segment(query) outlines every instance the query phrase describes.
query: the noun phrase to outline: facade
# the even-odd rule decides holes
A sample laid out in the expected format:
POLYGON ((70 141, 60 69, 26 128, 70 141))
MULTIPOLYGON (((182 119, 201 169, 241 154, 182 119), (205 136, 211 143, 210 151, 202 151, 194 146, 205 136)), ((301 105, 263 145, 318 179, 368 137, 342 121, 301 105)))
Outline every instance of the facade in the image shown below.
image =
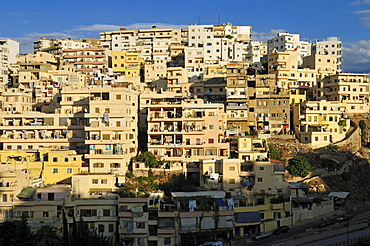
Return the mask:
POLYGON ((55 55, 61 55, 64 49, 81 49, 95 47, 97 48, 100 44, 100 43, 99 39, 70 39, 72 38, 64 39, 47 39, 46 37, 42 37, 38 40, 34 41, 34 53, 41 52, 46 52, 55 55))
POLYGON ((87 75, 88 77, 92 77, 94 74, 94 70, 104 69, 108 67, 108 57, 107 50, 103 48, 79 48, 75 49, 64 49, 62 54, 63 64, 66 65, 73 65, 76 71, 80 72, 87 75))
POLYGON ((13 40, 7 39, 0 39, 0 84, 7 84, 9 79, 8 74, 9 76, 9 71, 12 67, 10 65, 16 61, 16 57, 19 53, 19 43, 13 40))
POLYGON ((368 74, 359 74, 343 73, 327 76, 325 77, 317 88, 315 95, 317 99, 332 101, 342 102, 347 104, 347 108, 346 113, 351 115, 354 114, 367 114, 369 111, 369 91, 368 74))
MULTIPOLYGON (((166 161, 186 162, 188 168, 197 166, 200 159, 211 156, 217 158, 221 156, 228 156, 229 145, 224 141, 225 117, 222 104, 203 103, 203 100, 178 100, 174 98, 166 100, 154 100, 147 104, 147 115, 148 127, 147 134, 148 150, 166 161)), ((185 167, 184 172, 189 171, 185 167)))
POLYGON ((350 127, 350 121, 347 117, 346 110, 347 106, 346 103, 342 103, 337 101, 334 102, 330 101, 322 100, 320 101, 311 101, 303 102, 294 106, 293 113, 294 116, 293 123, 295 127, 295 133, 299 141, 303 143, 309 144, 314 148, 324 147, 339 141, 345 138, 346 134, 350 127))
POLYGON ((339 39, 338 37, 330 37, 322 41, 317 40, 316 43, 312 44, 312 54, 321 54, 334 56, 336 58, 335 61, 336 67, 335 71, 340 73, 341 72, 342 72, 341 66, 342 62, 342 43, 339 39))
POLYGON ((268 54, 271 54, 275 52, 283 52, 296 53, 297 57, 298 64, 299 66, 302 62, 302 58, 311 54, 311 45, 309 42, 303 41, 300 40, 300 35, 298 34, 282 33, 278 33, 277 36, 267 41, 268 50, 268 54))

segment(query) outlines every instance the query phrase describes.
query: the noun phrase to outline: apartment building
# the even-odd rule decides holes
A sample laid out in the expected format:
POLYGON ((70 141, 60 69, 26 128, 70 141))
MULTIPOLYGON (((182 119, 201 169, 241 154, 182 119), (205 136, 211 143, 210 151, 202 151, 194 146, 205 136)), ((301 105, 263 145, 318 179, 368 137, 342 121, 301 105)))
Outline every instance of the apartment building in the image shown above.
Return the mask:
POLYGON ((152 100, 144 106, 147 106, 148 136, 148 150, 165 161, 180 162, 185 162, 184 168, 184 172, 191 172, 185 168, 196 167, 198 162, 206 156, 212 156, 216 158, 222 156, 228 156, 228 151, 229 147, 224 138, 224 133, 226 120, 222 104, 203 103, 203 100, 195 99, 184 100, 172 98, 152 100))
POLYGON ((112 196, 113 193, 117 192, 118 187, 124 185, 125 178, 124 175, 117 175, 113 173, 95 173, 87 172, 87 167, 85 172, 76 174, 72 176, 72 189, 71 193, 73 197, 81 199, 98 198, 104 196, 112 196))
POLYGON ((100 40, 98 39, 92 39, 88 38, 84 39, 73 39, 69 38, 65 39, 47 39, 46 37, 42 37, 38 40, 34 41, 34 53, 41 52, 45 52, 56 55, 62 55, 64 49, 81 49, 94 47, 98 47, 100 44, 100 40))
POLYGON ((53 184, 69 178, 73 175, 82 171, 82 156, 76 154, 75 150, 55 150, 48 148, 40 148, 37 150, 29 149, 8 150, 4 150, 0 151, 0 160, 3 165, 14 166, 20 166, 32 175, 33 180, 41 179, 41 180, 44 185, 53 184))
POLYGON ((201 161, 201 169, 203 173, 201 184, 202 187, 207 187, 213 190, 222 190, 226 191, 229 202, 233 206, 235 218, 234 230, 236 238, 261 232, 262 231, 269 231, 284 225, 292 225, 293 223, 291 202, 289 201, 288 188, 289 183, 285 181, 285 163, 267 158, 267 153, 257 146, 263 142, 253 141, 249 138, 239 138, 240 149, 244 149, 245 154, 248 150, 248 156, 243 154, 243 158, 247 156, 251 158, 253 156, 257 159, 215 159, 217 160, 206 159, 201 161))
POLYGON ((16 57, 19 53, 19 43, 13 40, 9 39, 0 39, 0 83, 3 84, 3 83, 7 84, 9 79, 8 75, 11 68, 11 66, 10 65, 16 61, 16 57))
POLYGON ((89 77, 93 77, 94 73, 94 70, 98 70, 100 69, 107 68, 109 64, 108 63, 108 54, 106 48, 79 48, 75 49, 63 49, 62 53, 63 65, 73 65, 77 71, 87 75, 89 77))
POLYGON ((21 192, 15 196, 13 204, 14 206, 14 219, 20 219, 23 217, 27 218, 27 224, 30 226, 31 230, 37 230, 46 225, 51 226, 58 229, 62 227, 62 219, 63 221, 62 211, 64 203, 65 198, 69 195, 70 191, 69 188, 64 187, 64 185, 58 185, 42 188, 23 188, 21 192))
POLYGON ((347 132, 350 128, 350 121, 347 117, 346 110, 347 106, 345 102, 331 101, 321 100, 319 101, 309 101, 294 105, 293 112, 293 123, 295 127, 295 134, 300 142, 309 144, 314 148, 324 147, 339 141, 345 138, 347 132))
POLYGON ((321 41, 317 40, 316 43, 313 43, 311 48, 312 50, 312 54, 321 54, 334 56, 336 58, 335 61, 336 66, 335 71, 340 73, 341 72, 342 72, 341 66, 342 62, 342 42, 340 41, 338 37, 330 37, 321 41))
POLYGON ((196 245, 213 239, 214 236, 226 239, 231 237, 233 229, 233 206, 228 206, 225 196, 225 192, 221 191, 211 191, 207 192, 173 192, 170 200, 163 201, 163 193, 153 193, 147 198, 119 198, 119 217, 121 241, 127 245, 149 245, 153 246, 160 245, 196 245))
POLYGON ((9 165, 1 165, 0 168, 0 202, 0 222, 8 221, 13 220, 14 216, 14 200, 18 194, 22 191, 23 187, 28 187, 33 185, 34 181, 31 175, 28 171, 24 169, 22 165, 11 166, 9 165))
POLYGON ((368 74, 359 74, 343 73, 341 74, 334 74, 326 77, 322 79, 321 83, 317 86, 317 90, 315 92, 315 98, 320 100, 343 102, 347 104, 347 108, 346 113, 351 115, 354 114, 367 114, 369 111, 369 89, 368 74))
POLYGON ((139 77, 143 76, 143 67, 144 61, 141 56, 140 52, 134 51, 113 51, 112 54, 112 64, 113 72, 116 73, 120 74, 126 77, 139 77))
POLYGON ((267 41, 267 47, 268 55, 269 55, 275 52, 284 52, 295 53, 297 54, 297 58, 298 64, 296 65, 301 65, 302 63, 302 58, 311 54, 311 45, 309 42, 300 40, 300 35, 298 34, 282 33, 278 33, 277 36, 267 41))
POLYGON ((117 196, 106 196, 98 198, 88 198, 80 199, 74 196, 70 196, 65 199, 64 206, 68 225, 71 227, 75 218, 76 222, 82 217, 85 226, 89 229, 97 233, 107 237, 111 239, 114 244, 116 241, 116 234, 118 230, 117 225, 118 214, 117 207, 118 203, 117 196))
POLYGON ((91 88, 89 91, 90 96, 89 109, 89 113, 84 116, 88 119, 88 124, 85 128, 86 138, 85 142, 88 146, 89 152, 85 157, 89 162, 90 172, 111 172, 125 174, 127 170, 130 159, 136 155, 137 151, 137 126, 138 92, 133 90, 130 86, 126 88, 99 88, 91 88))

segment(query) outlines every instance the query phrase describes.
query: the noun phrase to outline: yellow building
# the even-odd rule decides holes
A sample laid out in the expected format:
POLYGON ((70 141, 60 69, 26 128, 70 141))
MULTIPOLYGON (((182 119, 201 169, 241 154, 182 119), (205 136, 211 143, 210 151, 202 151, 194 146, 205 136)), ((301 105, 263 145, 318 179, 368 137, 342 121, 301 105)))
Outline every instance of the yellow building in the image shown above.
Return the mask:
POLYGON ((113 51, 112 54, 112 67, 114 72, 125 76, 126 77, 138 77, 143 76, 142 72, 144 60, 141 56, 141 52, 137 51, 113 51))
POLYGON ((81 156, 76 154, 75 150, 53 150, 49 148, 40 148, 37 150, 27 150, 23 149, 15 150, 6 150, 0 151, 0 162, 10 166, 22 165, 22 168, 29 171, 34 179, 41 179, 44 184, 53 184, 66 179, 77 173, 81 172, 82 168, 82 160, 81 156))
POLYGON ((300 142, 309 144, 314 148, 320 148, 339 141, 346 137, 346 133, 350 127, 350 120, 346 116, 345 111, 346 113, 347 104, 343 102, 322 100, 320 101, 309 101, 297 104, 293 107, 293 124, 295 127, 295 133, 300 142))

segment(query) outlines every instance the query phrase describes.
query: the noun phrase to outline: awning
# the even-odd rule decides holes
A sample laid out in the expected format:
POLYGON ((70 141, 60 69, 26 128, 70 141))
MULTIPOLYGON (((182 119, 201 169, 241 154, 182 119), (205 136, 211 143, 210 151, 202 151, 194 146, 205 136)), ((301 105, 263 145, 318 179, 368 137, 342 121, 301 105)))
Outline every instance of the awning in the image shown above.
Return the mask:
POLYGON ((195 230, 196 228, 196 218, 181 218, 181 230, 195 230))
POLYGON ((227 205, 223 199, 222 198, 218 198, 216 199, 219 206, 227 206, 227 205))
POLYGON ((233 216, 221 216, 219 217, 218 226, 220 228, 232 228, 234 227, 233 220, 233 216))
POLYGON ((201 221, 201 229, 214 229, 215 227, 215 222, 213 217, 203 217, 201 221))
POLYGON ((34 194, 35 194, 37 189, 33 188, 24 188, 17 196, 18 198, 23 199, 28 199, 32 198, 34 194))
POLYGON ((173 228, 174 226, 174 222, 173 218, 159 218, 158 225, 159 228, 173 228))
POLYGON ((260 217, 260 213, 258 212, 243 212, 241 213, 236 213, 236 223, 251 223, 260 222, 261 218, 260 217))

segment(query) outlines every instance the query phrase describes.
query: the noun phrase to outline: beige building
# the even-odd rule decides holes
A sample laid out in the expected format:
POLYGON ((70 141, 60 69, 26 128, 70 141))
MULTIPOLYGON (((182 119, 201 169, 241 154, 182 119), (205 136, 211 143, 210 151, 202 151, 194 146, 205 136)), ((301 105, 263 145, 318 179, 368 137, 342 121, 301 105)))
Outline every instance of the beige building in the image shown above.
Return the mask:
POLYGON ((72 227, 73 219, 74 217, 77 221, 82 218, 86 226, 97 233, 112 239, 113 243, 115 242, 115 236, 118 230, 117 225, 118 214, 117 207, 118 203, 117 196, 100 196, 99 198, 79 199, 75 197, 71 197, 67 198, 64 204, 66 214, 67 222, 72 227))
POLYGON ((346 115, 347 104, 342 102, 321 100, 322 101, 309 101, 294 105, 293 112, 293 123, 295 127, 295 132, 296 136, 300 142, 309 144, 314 148, 324 147, 339 141, 345 138, 347 132, 350 128, 350 121, 346 115))
POLYGON ((35 230, 39 229, 43 226, 48 225, 57 228, 61 228, 63 218, 62 214, 62 210, 64 203, 65 198, 69 195, 70 190, 62 186, 51 186, 53 187, 39 188, 23 188, 21 192, 17 194, 14 200, 14 219, 20 219, 23 217, 27 217, 27 222, 31 229, 31 230, 35 230))
POLYGON ((367 114, 369 111, 369 89, 368 74, 358 74, 344 73, 342 74, 338 74, 326 76, 318 86, 315 92, 316 99, 320 100, 335 101, 342 102, 347 104, 346 114, 367 114))
POLYGON ((61 55, 64 49, 77 49, 93 47, 97 47, 101 44, 99 39, 88 39, 90 38, 82 39, 70 39, 72 38, 64 39, 47 39, 46 37, 42 37, 38 40, 34 41, 34 53, 41 52, 45 52, 56 55, 61 55))
MULTIPOLYGON (((225 117, 222 104, 203 103, 203 100, 178 100, 175 98, 166 98, 158 100, 152 100, 147 103, 148 139, 148 150, 165 161, 176 162, 183 162, 187 163, 187 168, 190 168, 206 156, 212 156, 216 158, 223 156, 228 156, 229 144, 224 141, 225 117)), ((184 166, 184 171, 190 171, 184 166)))

